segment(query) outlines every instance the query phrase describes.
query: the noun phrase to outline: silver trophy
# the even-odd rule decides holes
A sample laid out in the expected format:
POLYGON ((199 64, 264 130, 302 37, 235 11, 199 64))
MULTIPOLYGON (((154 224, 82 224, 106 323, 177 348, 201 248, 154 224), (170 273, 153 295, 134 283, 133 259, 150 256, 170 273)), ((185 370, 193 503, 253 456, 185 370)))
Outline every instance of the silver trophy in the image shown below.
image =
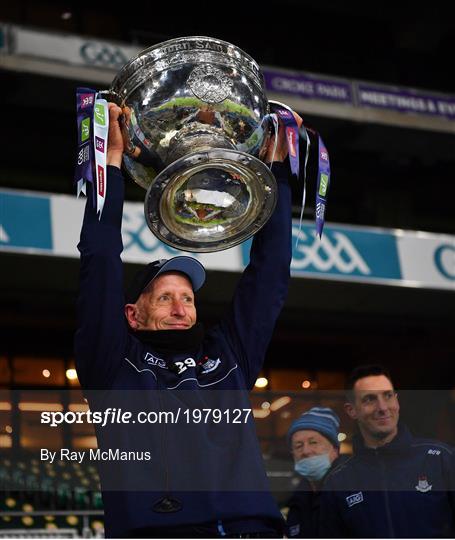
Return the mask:
POLYGON ((177 249, 196 252, 211 252, 229 248, 242 242, 258 231, 268 220, 276 204, 276 181, 269 168, 262 162, 270 139, 269 107, 265 94, 263 77, 258 65, 249 55, 230 43, 207 37, 183 37, 158 44, 141 52, 121 69, 115 78, 109 91, 110 98, 123 108, 123 136, 125 143, 124 166, 129 176, 147 191, 145 199, 145 218, 150 229, 159 239, 177 249))

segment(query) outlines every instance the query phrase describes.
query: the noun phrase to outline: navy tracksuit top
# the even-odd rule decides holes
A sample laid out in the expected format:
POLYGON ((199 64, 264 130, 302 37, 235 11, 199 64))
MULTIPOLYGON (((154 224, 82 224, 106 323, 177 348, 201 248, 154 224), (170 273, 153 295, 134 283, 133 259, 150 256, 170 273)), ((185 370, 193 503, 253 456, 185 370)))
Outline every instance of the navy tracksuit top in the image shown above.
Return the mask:
POLYGON ((453 449, 438 441, 414 438, 405 426, 401 423, 397 436, 388 444, 375 449, 365 447, 360 436, 355 437, 353 456, 328 474, 321 497, 320 516, 320 537, 381 538, 426 538, 455 537, 455 453, 453 449))
MULTIPOLYGON (((107 199, 100 221, 88 200, 78 249, 81 254, 80 291, 78 304, 79 324, 75 339, 75 353, 78 376, 92 408, 110 406, 109 396, 124 396, 124 407, 158 411, 192 407, 212 408, 215 404, 221 411, 250 408, 248 392, 253 387, 262 365, 273 330, 287 293, 291 255, 291 194, 288 182, 289 166, 287 162, 273 165, 279 191, 276 209, 264 228, 255 235, 252 245, 249 264, 241 276, 227 314, 216 326, 206 332, 203 343, 198 350, 165 358, 129 332, 124 315, 124 305, 121 228, 124 194, 124 181, 119 168, 108 167, 107 199), (204 360, 200 368, 190 364, 180 376, 166 366, 168 361, 184 361, 188 359, 204 360)), ((195 423, 191 425, 115 426, 107 430, 96 427, 99 448, 118 448, 123 451, 148 450, 151 460, 112 466, 99 465, 105 512, 106 536, 133 536, 137 530, 183 528, 200 524, 214 526, 212 535, 281 530, 283 520, 269 489, 251 413, 244 424, 195 423), (164 497, 178 500, 178 510, 171 512, 157 512, 155 504, 164 497)))

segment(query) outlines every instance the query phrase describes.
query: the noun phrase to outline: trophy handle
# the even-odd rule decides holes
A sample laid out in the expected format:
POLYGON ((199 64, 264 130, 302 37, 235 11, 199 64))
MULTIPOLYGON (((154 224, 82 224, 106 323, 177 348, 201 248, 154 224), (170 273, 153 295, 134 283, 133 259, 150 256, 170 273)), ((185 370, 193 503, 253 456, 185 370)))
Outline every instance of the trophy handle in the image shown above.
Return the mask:
POLYGON ((120 95, 112 89, 104 90, 98 92, 101 96, 109 102, 112 102, 116 104, 122 109, 122 113, 119 118, 119 122, 124 144, 125 153, 135 158, 136 145, 133 142, 129 133, 130 119, 130 108, 125 105, 124 101, 120 95))
POLYGON ((136 155, 139 150, 133 142, 130 136, 130 128, 129 130, 131 113, 129 107, 123 105, 122 109, 122 113, 119 118, 119 122, 123 140, 124 144, 124 152, 132 157, 137 157, 136 155))

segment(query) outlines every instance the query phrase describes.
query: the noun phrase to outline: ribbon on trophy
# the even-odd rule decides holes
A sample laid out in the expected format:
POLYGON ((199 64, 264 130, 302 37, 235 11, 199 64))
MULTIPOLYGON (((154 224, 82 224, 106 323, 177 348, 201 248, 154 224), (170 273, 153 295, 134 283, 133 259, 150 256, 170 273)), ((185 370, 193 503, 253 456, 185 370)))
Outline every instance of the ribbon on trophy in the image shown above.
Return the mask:
POLYGON ((78 147, 75 174, 75 182, 77 186, 77 196, 79 197, 82 192, 86 196, 86 182, 93 183, 93 178, 92 155, 94 151, 91 144, 92 138, 92 132, 93 114, 96 92, 88 88, 78 88, 76 96, 78 147))
POLYGON ((96 179, 97 209, 100 219, 104 206, 107 186, 106 163, 107 143, 109 122, 108 105, 106 100, 97 96, 94 109, 94 140, 96 179))
POLYGON ((290 109, 278 108, 276 110, 276 114, 279 120, 283 125, 285 129, 285 132, 288 149, 288 153, 290 164, 292 174, 299 178, 300 169, 299 158, 299 135, 298 126, 294 115, 290 109))
POLYGON ((94 192, 93 202, 100 220, 104 208, 107 186, 106 164, 107 144, 109 122, 108 105, 106 100, 100 97, 95 90, 81 87, 77 89, 76 99, 77 113, 78 145, 75 179, 78 198, 82 194, 87 195, 87 183, 91 184, 94 192))
POLYGON ((316 217, 316 228, 320 238, 321 238, 324 225, 326 204, 327 204, 327 197, 330 181, 330 166, 329 155, 320 135, 318 134, 318 173, 316 195, 316 207, 315 211, 316 217))
POLYGON ((315 220, 317 233, 321 239, 324 225, 328 191, 330 183, 330 162, 328 152, 320 134, 302 123, 299 129, 291 108, 281 103, 274 101, 270 101, 271 108, 273 112, 268 116, 272 122, 275 135, 275 144, 273 152, 273 158, 276 150, 279 123, 281 123, 285 129, 290 165, 292 174, 300 179, 300 157, 299 140, 305 141, 305 156, 303 169, 302 188, 302 200, 299 227, 299 234, 301 230, 306 199, 307 167, 311 144, 309 132, 318 137, 318 169, 316 186, 315 207, 315 220))

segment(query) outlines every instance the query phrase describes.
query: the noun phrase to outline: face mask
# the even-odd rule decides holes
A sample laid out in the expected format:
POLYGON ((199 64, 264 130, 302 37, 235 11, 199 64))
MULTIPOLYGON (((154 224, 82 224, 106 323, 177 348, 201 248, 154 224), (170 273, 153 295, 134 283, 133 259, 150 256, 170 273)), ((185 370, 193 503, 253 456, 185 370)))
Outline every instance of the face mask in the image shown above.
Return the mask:
POLYGON ((331 465, 330 459, 328 454, 323 454, 301 459, 295 463, 294 468, 296 472, 304 477, 310 481, 318 481, 322 479, 329 469, 331 465))

